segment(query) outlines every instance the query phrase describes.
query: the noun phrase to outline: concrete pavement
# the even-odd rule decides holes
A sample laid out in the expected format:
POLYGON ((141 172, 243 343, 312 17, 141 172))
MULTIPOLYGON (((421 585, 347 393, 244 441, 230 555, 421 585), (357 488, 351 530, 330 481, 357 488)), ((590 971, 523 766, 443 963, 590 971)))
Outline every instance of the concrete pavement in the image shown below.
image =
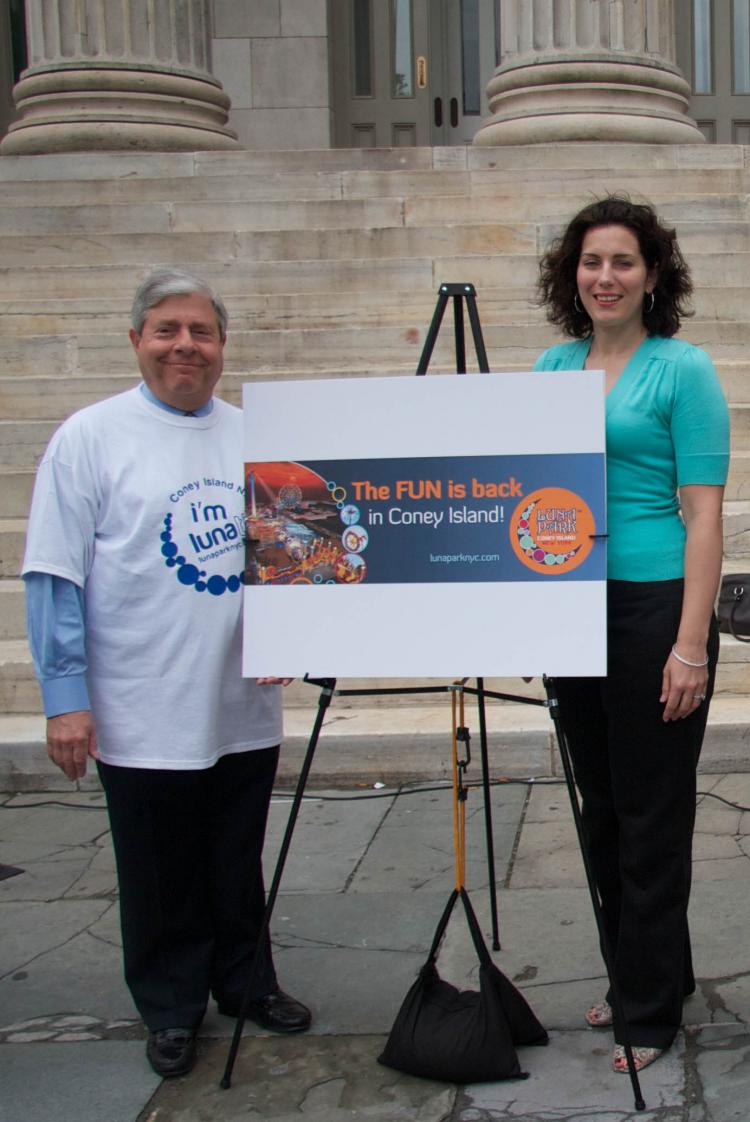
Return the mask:
MULTIPOLYGON (((422 960, 453 881, 451 798, 447 790, 405 787, 400 794, 371 787, 313 792, 304 802, 273 924, 276 961, 283 986, 314 1008, 314 1028, 305 1036, 282 1038, 247 1029, 229 1091, 218 1088, 234 1023, 210 1008, 201 1034, 199 1063, 189 1076, 161 1084, 145 1062, 144 1033, 121 978, 115 876, 102 797, 99 791, 7 793, 0 802, 0 861, 24 870, 0 883, 0 1122, 206 1122, 292 1122, 343 1122, 366 1118, 380 1122, 623 1121, 632 1117, 667 1122, 726 1122, 748 1118, 750 1093, 750 812, 726 804, 750 807, 750 773, 700 775, 692 922, 699 991, 686 1005, 685 1026, 672 1052, 641 1075, 647 1111, 636 1115, 629 1080, 610 1071, 611 1033, 586 1029, 581 1014, 605 989, 595 930, 564 785, 545 780, 502 783, 492 788, 502 947, 494 959, 527 998, 552 1037, 549 1046, 518 1051, 529 1080, 460 1087, 406 1077, 376 1063, 386 1034, 422 960)), ((472 791, 468 806, 468 886, 484 929, 489 930, 481 796, 472 791)), ((476 964, 462 917, 456 913, 440 958, 441 974, 459 985, 476 986, 476 964)), ((269 866, 279 845, 290 802, 282 794, 273 801, 268 846, 269 866)))

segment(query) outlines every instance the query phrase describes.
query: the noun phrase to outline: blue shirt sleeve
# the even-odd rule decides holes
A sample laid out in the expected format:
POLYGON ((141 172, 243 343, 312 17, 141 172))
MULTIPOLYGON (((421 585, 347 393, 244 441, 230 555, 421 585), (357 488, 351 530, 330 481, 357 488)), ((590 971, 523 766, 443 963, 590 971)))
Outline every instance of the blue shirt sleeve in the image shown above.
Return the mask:
POLYGON ((36 673, 41 689, 45 714, 49 718, 68 712, 90 709, 86 677, 85 632, 83 590, 71 581, 45 572, 28 572, 25 577, 28 638, 36 673))

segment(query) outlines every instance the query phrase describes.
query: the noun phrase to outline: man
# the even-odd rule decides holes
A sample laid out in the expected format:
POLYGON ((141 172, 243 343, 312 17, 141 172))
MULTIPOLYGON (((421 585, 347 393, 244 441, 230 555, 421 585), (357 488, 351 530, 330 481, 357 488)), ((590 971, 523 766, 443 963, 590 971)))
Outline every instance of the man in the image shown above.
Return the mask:
MULTIPOLYGON (((199 277, 172 269, 149 275, 135 294, 130 335, 143 380, 138 387, 75 413, 56 433, 39 468, 32 505, 23 574, 26 581, 30 642, 45 705, 49 755, 72 781, 85 775, 88 756, 95 759, 107 800, 118 872, 126 981, 149 1032, 146 1056, 163 1077, 185 1074, 196 1061, 196 1032, 212 993, 221 1013, 236 1017, 247 982, 264 909, 261 852, 282 731, 279 679, 241 679, 241 593, 245 534, 240 411, 212 396, 222 371, 227 319, 223 303, 199 277)), ((248 1015, 263 1027, 288 1033, 309 1028, 310 1011, 278 988, 268 938, 262 948, 248 1015)))

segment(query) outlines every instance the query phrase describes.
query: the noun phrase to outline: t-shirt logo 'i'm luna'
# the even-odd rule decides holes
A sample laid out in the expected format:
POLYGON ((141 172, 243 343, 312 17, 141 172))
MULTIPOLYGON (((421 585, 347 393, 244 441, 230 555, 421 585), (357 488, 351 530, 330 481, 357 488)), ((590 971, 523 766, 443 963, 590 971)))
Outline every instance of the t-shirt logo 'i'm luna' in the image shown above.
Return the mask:
MULTIPOLYGON (((167 567, 175 569, 178 581, 183 585, 194 588, 198 592, 206 591, 214 596, 220 596, 227 592, 237 592, 244 583, 242 570, 238 573, 226 577, 220 574, 209 575, 207 571, 187 558, 173 538, 174 530, 172 512, 165 515, 163 522, 163 529, 160 535, 161 551, 167 567)), ((224 531, 224 540, 228 540, 230 532, 234 545, 228 547, 221 545, 211 536, 208 540, 208 546, 217 546, 217 553, 223 553, 228 548, 244 548, 243 533, 233 524, 228 522, 228 530, 224 531)), ((193 552, 203 551, 205 542, 202 537, 187 533, 193 552)), ((201 552, 199 560, 206 562, 211 558, 211 553, 201 552)), ((210 509, 215 511, 223 509, 217 506, 210 509)))

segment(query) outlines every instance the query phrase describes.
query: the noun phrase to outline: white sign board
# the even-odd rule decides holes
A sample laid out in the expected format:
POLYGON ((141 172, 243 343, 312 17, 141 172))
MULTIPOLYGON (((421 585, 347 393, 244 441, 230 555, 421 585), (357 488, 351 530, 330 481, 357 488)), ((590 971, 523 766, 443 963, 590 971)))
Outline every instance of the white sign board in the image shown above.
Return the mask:
POLYGON ((244 673, 248 676, 343 677, 602 675, 606 672, 604 393, 601 371, 448 376, 352 378, 252 384, 244 387, 247 548, 244 597, 244 673))

